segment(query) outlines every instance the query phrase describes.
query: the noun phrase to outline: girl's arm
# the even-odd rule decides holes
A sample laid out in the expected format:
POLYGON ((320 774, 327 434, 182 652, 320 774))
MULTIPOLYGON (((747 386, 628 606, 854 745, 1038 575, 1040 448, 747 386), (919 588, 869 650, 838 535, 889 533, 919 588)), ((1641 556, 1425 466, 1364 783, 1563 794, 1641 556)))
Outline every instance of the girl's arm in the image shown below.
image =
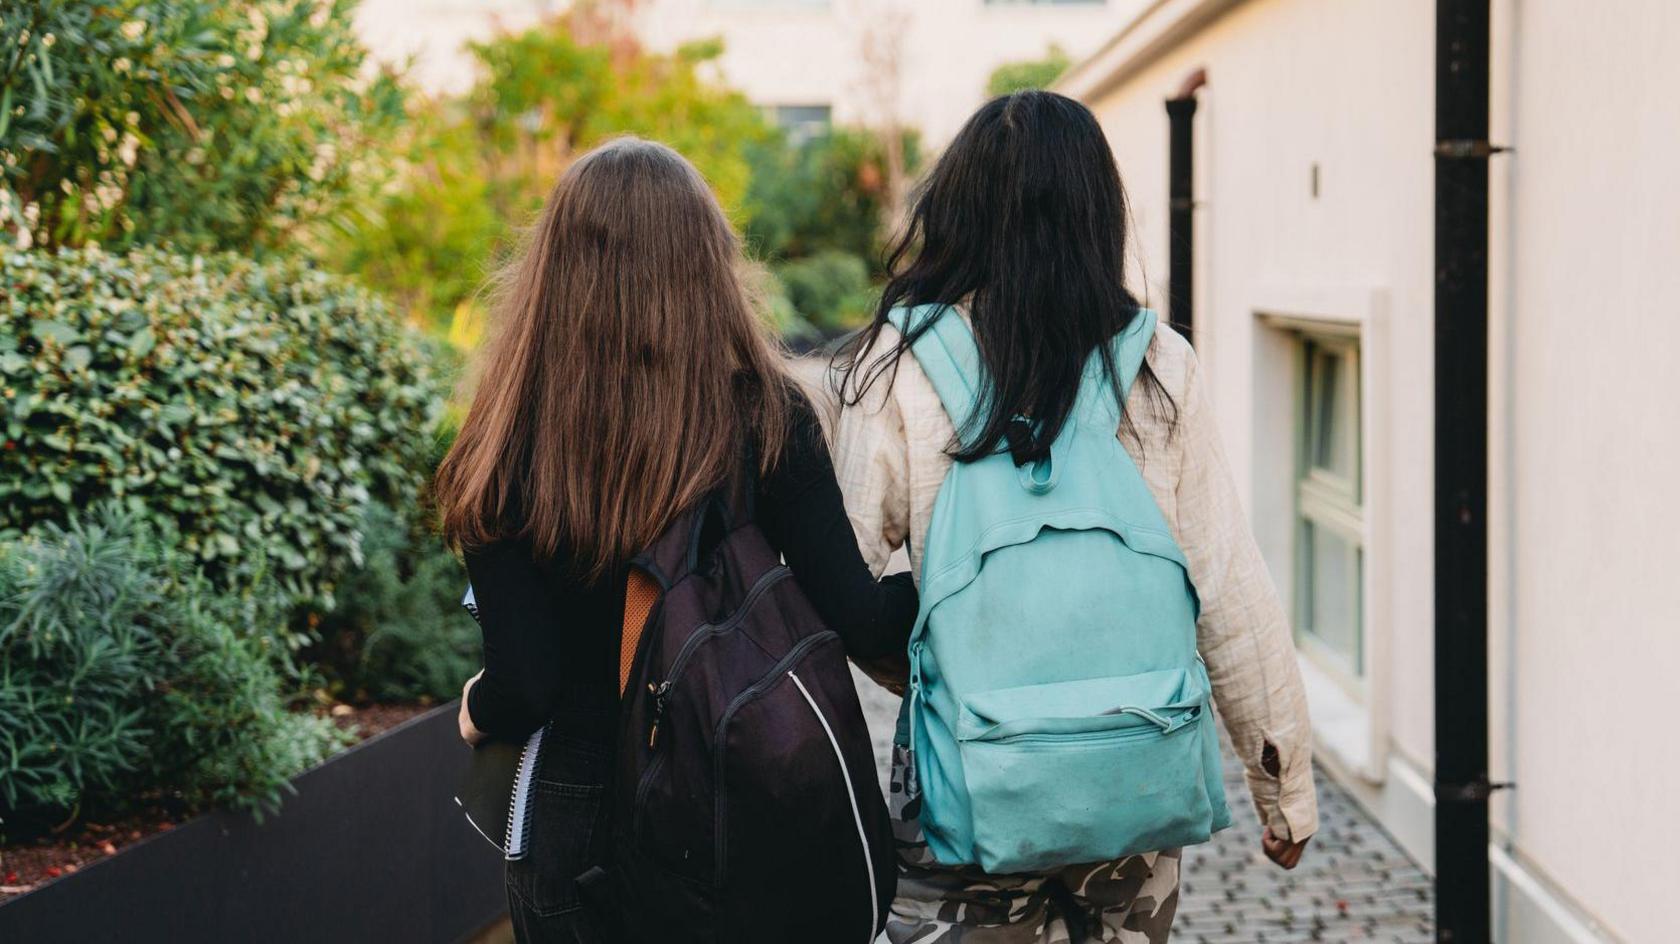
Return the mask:
POLYGON ((1317 831, 1318 821, 1311 758, 1311 728, 1291 630, 1245 515, 1202 384, 1194 353, 1186 352, 1189 359, 1177 441, 1183 459, 1176 493, 1178 540, 1190 563, 1191 576, 1201 601, 1197 643, 1209 669, 1216 704, 1240 759, 1261 821, 1277 839, 1298 843, 1317 831))
MULTIPOLYGON (((774 547, 779 548, 802 588, 828 626, 842 636, 849 654, 864 659, 904 653, 919 601, 909 573, 894 574, 877 582, 860 549, 818 421, 807 400, 796 396, 787 445, 782 458, 764 484, 758 500, 758 523, 774 547)), ((885 553, 875 571, 884 567, 885 553)))
POLYGON ((564 592, 554 586, 565 578, 548 572, 532 560, 527 549, 511 541, 468 551, 464 557, 473 586, 483 635, 484 669, 465 690, 465 721, 484 735, 501 740, 521 740, 549 719, 561 694, 563 680, 556 668, 568 658, 580 659, 582 642, 573 634, 556 631, 556 593, 564 600, 564 592))

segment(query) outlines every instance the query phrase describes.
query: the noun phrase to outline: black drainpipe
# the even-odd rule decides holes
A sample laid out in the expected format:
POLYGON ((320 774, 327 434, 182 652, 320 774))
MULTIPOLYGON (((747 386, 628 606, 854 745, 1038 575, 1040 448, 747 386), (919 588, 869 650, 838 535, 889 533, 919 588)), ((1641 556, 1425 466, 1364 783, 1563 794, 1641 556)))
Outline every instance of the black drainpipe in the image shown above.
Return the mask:
POLYGON ((1170 126, 1169 143, 1169 257, 1168 320, 1186 339, 1193 341, 1193 310, 1194 246, 1193 223, 1194 198, 1193 189, 1193 119, 1198 103, 1194 93, 1206 83, 1205 69, 1197 69, 1184 82, 1176 96, 1165 101, 1170 126))
POLYGON ((1488 365, 1488 157, 1502 149, 1489 145, 1490 0, 1436 0, 1436 30, 1434 481, 1435 832, 1437 941, 1458 944, 1485 944, 1490 941, 1488 794, 1499 786, 1489 783, 1487 599, 1488 365))

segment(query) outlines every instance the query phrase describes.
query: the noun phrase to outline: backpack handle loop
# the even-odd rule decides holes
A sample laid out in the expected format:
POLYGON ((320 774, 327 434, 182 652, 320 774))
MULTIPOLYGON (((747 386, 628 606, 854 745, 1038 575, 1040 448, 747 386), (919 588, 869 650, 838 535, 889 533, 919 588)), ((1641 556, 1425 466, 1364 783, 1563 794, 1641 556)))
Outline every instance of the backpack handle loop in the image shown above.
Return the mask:
POLYGON ((1017 468, 1017 475, 1022 488, 1034 495, 1044 495, 1054 489, 1058 481, 1060 468, 1055 463, 1055 449, 1050 455, 1030 462, 1017 468))

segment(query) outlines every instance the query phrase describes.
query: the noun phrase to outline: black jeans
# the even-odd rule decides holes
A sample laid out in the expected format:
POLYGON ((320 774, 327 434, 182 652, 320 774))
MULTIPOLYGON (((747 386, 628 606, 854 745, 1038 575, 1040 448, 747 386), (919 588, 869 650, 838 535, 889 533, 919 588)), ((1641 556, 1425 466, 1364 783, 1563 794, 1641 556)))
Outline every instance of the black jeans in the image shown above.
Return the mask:
POLYGON ((598 944, 602 940, 579 898, 576 878, 596 863, 593 844, 599 826, 611 762, 611 747, 552 730, 544 738, 535 786, 530 852, 522 859, 507 863, 506 874, 511 920, 519 944, 598 944))

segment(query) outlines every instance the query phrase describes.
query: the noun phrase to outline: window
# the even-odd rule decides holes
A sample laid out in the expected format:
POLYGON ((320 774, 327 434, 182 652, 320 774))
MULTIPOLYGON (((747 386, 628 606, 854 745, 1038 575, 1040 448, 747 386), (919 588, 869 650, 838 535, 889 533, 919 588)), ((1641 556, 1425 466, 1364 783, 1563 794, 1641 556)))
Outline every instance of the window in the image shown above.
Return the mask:
POLYGON ((786 133, 788 141, 794 147, 828 132, 831 119, 831 107, 827 105, 775 105, 766 107, 765 111, 768 118, 786 133))
POLYGON ((1296 565, 1295 623, 1301 647, 1356 683, 1364 676, 1363 586, 1364 582, 1361 398, 1358 336, 1314 333, 1301 335, 1299 365, 1298 460, 1296 482, 1296 565))

